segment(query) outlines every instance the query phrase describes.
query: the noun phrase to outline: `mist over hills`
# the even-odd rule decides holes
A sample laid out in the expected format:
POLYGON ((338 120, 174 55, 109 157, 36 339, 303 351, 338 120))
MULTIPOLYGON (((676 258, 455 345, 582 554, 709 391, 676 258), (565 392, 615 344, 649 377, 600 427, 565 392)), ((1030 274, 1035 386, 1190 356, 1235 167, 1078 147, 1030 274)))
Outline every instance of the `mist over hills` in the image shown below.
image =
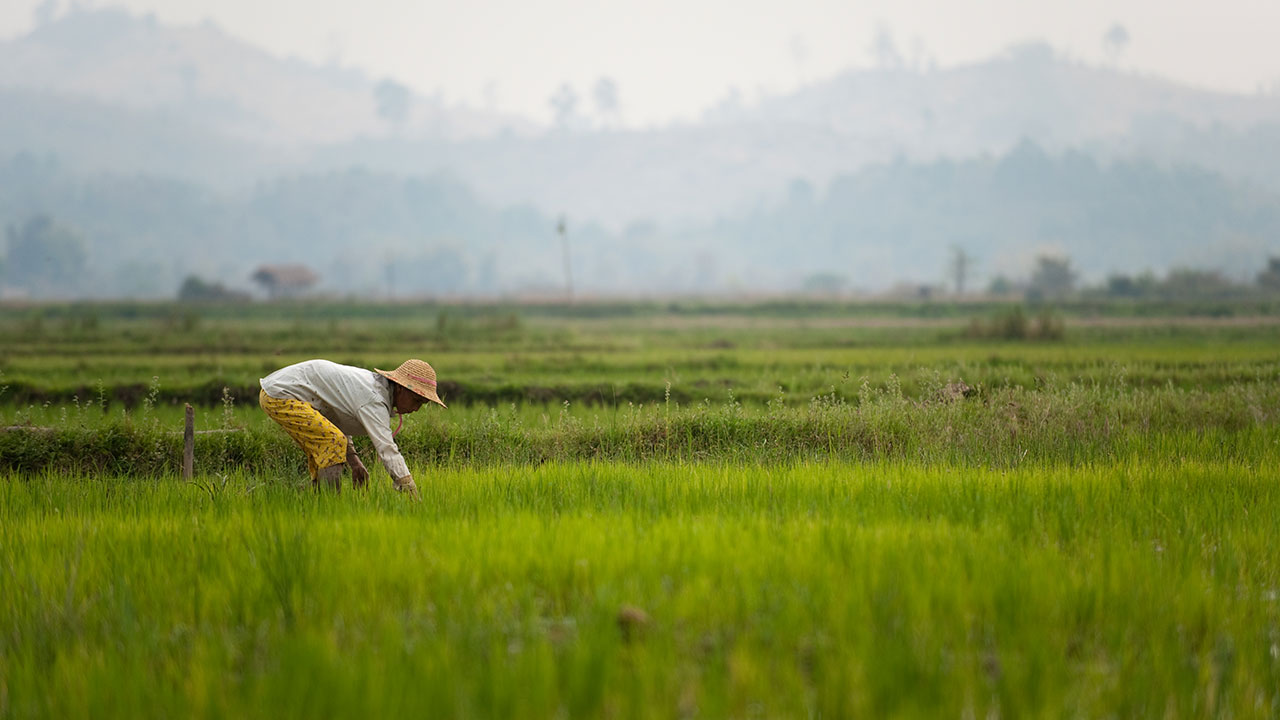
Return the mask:
POLYGON ((124 108, 96 98, 0 87, 0 106, 9 110, 0 114, 0 156, 11 157, 22 153, 57 158, 62 166, 83 173, 147 174, 206 184, 225 191, 244 188, 274 172, 284 171, 299 156, 278 146, 265 146, 213 133, 201 123, 159 112, 124 108))
MULTIPOLYGON (((1246 276, 1280 248, 1280 97, 1217 94, 1064 58, 1042 44, 1016 47, 983 63, 947 69, 892 67, 855 71, 753 104, 730 96, 695 122, 643 130, 625 129, 581 109, 556 127, 425 98, 392 81, 372 79, 358 70, 282 59, 237 41, 212 24, 174 28, 119 10, 78 10, 0 47, 0 223, 14 236, 30 217, 45 214, 81 237, 88 279, 69 294, 168 296, 190 272, 241 287, 253 266, 268 261, 307 261, 321 274, 326 292, 368 294, 495 295, 559 291, 564 278, 555 218, 569 217, 576 287, 598 294, 775 292, 799 289, 813 273, 836 272, 853 288, 876 292, 897 282, 940 282, 949 248, 961 247, 980 258, 980 276, 1023 274, 1040 251, 1068 255, 1087 277, 1196 265, 1246 276)), ((10 257, 0 277, 9 295, 66 296, 56 283, 22 283, 10 257)))
POLYGON ((76 9, 14 41, 0 44, 0 86, 94 99, 117 107, 154 113, 160 117, 201 125, 214 134, 256 143, 289 147, 325 143, 385 131, 388 125, 429 128, 438 137, 454 139, 528 125, 518 119, 456 108, 445 109, 439 100, 416 96, 404 89, 393 117, 380 117, 374 94, 380 82, 357 69, 331 66, 319 67, 292 58, 279 58, 230 36, 212 22, 186 27, 161 26, 152 16, 136 17, 121 9, 76 9))
MULTIPOLYGON (((574 284, 580 293, 599 295, 774 293, 803 289, 815 275, 835 276, 849 290, 879 291, 897 283, 944 284, 951 250, 956 246, 976 259, 970 287, 980 287, 996 275, 1024 276, 1038 253, 1069 256, 1088 281, 1097 281, 1112 271, 1165 271, 1180 267, 1215 267, 1235 277, 1250 277, 1264 265, 1280 232, 1280 203, 1274 194, 1227 182, 1218 174, 1192 167, 1166 169, 1144 162, 1104 165, 1079 152, 1053 156, 1029 142, 1003 156, 919 164, 901 162, 870 167, 836 178, 824 192, 802 180, 793 182, 784 201, 706 224, 675 225, 636 221, 619 231, 569 222, 574 284)), ((555 217, 529 207, 493 209, 455 179, 348 170, 283 178, 241 195, 217 194, 200 185, 142 175, 80 177, 49 160, 22 155, 0 166, 0 186, 21 190, 0 196, 0 217, 22 217, 24 207, 57 208, 55 218, 77 229, 87 241, 85 259, 71 286, 82 296, 169 296, 189 272, 245 288, 255 265, 266 262, 307 262, 323 276, 327 292, 377 297, 538 295, 561 296, 564 280, 560 240, 554 233, 555 217)), ((8 280, 40 296, 66 295, 66 287, 9 272, 8 280)))

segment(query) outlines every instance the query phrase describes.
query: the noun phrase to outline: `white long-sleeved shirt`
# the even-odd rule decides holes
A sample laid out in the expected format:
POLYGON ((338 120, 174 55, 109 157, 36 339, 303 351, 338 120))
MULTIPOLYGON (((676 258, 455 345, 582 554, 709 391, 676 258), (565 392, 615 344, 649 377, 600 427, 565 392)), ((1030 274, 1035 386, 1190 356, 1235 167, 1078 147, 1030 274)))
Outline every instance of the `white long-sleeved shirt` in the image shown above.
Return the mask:
POLYGON ((282 368, 261 379, 260 386, 269 396, 279 399, 294 399, 307 403, 347 435, 369 435, 382 463, 393 479, 399 479, 409 475, 407 465, 394 441, 389 425, 393 408, 392 384, 386 378, 370 370, 317 359, 302 362, 282 368))

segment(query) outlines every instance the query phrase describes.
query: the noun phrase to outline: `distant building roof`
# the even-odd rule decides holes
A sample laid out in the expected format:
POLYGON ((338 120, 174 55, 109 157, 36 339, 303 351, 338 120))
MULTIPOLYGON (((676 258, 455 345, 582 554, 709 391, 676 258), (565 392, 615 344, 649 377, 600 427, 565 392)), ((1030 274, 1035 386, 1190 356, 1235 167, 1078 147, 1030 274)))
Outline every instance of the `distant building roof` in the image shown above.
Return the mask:
POLYGON ((262 284, 282 289, 300 289, 308 287, 316 283, 319 278, 310 268, 300 264, 281 264, 279 265, 264 265, 258 268, 252 275, 252 279, 262 284))

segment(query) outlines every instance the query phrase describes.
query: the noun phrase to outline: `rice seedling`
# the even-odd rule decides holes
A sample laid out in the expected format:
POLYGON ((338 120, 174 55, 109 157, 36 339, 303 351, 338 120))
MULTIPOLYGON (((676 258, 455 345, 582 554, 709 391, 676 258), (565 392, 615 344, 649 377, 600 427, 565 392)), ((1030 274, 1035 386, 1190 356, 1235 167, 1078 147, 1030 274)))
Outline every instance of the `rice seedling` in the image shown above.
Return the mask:
POLYGON ((8 714, 153 714, 275 716, 369 712, 530 717, 613 714, 634 717, 703 715, 1211 714, 1271 715, 1277 712, 1280 565, 1272 551, 1280 521, 1280 493, 1270 473, 1280 454, 1274 441, 1237 460, 1139 459, 1075 466, 991 469, 932 466, 909 461, 772 465, 579 463, 421 470, 423 500, 413 505, 384 487, 333 497, 238 473, 216 494, 176 482, 39 476, 0 482, 5 581, 0 590, 0 660, 8 714))

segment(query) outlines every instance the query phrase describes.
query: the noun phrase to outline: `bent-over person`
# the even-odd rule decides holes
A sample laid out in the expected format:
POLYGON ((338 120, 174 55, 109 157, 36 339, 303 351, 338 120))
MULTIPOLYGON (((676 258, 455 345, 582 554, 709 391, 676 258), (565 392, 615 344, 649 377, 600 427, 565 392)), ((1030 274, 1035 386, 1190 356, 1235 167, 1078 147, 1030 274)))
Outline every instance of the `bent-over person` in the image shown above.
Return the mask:
POLYGON ((354 486, 363 487, 370 475, 356 452, 350 436, 369 435, 381 461, 394 481, 395 489, 418 497, 417 488, 394 439, 403 424, 403 414, 415 413, 427 400, 447 408, 438 396, 436 373, 428 363, 415 359, 407 360, 394 371, 371 370, 315 359, 284 367, 261 379, 260 404, 264 411, 290 435, 305 453, 314 486, 324 483, 338 491, 343 467, 350 464, 354 486), (393 411, 402 417, 394 433, 389 426, 393 411))

